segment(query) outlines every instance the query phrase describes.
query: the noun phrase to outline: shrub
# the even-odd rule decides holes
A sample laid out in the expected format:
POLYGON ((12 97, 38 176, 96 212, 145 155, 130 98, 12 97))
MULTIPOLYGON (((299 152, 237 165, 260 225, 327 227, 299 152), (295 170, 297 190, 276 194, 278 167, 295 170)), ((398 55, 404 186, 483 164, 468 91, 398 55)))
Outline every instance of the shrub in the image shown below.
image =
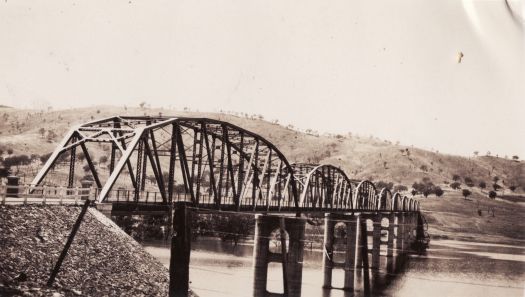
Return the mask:
POLYGON ((391 182, 378 181, 376 184, 377 189, 381 189, 386 188, 389 190, 392 190, 393 186, 393 183, 391 182))
POLYGON ((484 181, 480 181, 478 186, 479 186, 480 189, 485 189, 486 187, 486 183, 484 181))
POLYGON ((469 196, 471 195, 471 191, 467 189, 463 189, 462 191, 462 195, 463 195, 465 199, 469 196))
POLYGON ((495 182, 492 186, 495 192, 496 191, 497 191, 501 189, 502 187, 496 183, 495 182))
POLYGON ((494 199, 497 197, 497 193, 494 191, 490 191, 489 194, 489 198, 494 199))
POLYGON ((403 192, 408 191, 408 187, 407 187, 403 185, 397 185, 393 188, 394 192, 403 192))
POLYGON ((437 197, 441 197, 444 193, 444 192, 439 186, 435 188, 434 192, 437 197))
POLYGON ((458 182, 454 182, 450 184, 450 187, 453 189, 458 190, 456 189, 461 189, 461 184, 458 182))

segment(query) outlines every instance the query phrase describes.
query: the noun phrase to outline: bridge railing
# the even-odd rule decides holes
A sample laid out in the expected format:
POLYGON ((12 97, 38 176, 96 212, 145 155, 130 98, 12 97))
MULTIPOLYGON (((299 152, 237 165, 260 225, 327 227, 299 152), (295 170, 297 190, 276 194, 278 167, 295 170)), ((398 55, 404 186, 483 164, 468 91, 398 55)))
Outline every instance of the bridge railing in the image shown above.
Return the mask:
POLYGON ((38 187, 27 185, 0 185, 0 204, 78 204, 82 200, 89 199, 91 196, 91 189, 87 188, 70 188, 55 186, 36 186, 38 187))

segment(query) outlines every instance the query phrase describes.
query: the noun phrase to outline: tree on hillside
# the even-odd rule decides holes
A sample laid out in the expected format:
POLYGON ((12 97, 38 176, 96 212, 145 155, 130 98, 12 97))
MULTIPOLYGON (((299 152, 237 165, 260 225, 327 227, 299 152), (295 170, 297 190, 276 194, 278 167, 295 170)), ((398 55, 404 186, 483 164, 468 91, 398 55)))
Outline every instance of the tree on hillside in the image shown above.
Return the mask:
POLYGON ((461 178, 458 174, 454 174, 452 178, 454 181, 460 181, 461 179, 461 178))
POLYGON ((484 181, 480 181, 478 187, 479 185, 479 188, 483 190, 484 189, 486 188, 486 183, 484 181))
POLYGON ((474 185, 474 180, 473 182, 472 178, 468 177, 465 177, 464 180, 465 184, 470 187, 473 187, 474 185))
POLYGON ((8 155, 14 154, 13 153, 13 149, 9 148, 7 150, 8 155))
POLYGON ((455 183, 451 183, 450 186, 452 189, 456 190, 461 188, 461 183, 457 182, 453 182, 455 183))
POLYGON ((104 155, 99 158, 99 163, 103 163, 102 164, 107 162, 108 161, 108 157, 104 155))
POLYGON ((417 194, 418 194, 417 190, 413 189, 411 190, 411 194, 413 197, 417 194))
POLYGON ((421 193, 426 197, 431 194, 434 193, 435 189, 435 186, 430 179, 431 178, 426 177, 422 179, 422 182, 416 182, 412 185, 413 189, 420 193, 421 193))
POLYGON ((513 185, 512 184, 509 188, 513 193, 515 191, 517 187, 513 185))
POLYGON ((378 181, 376 184, 376 187, 379 189, 387 188, 388 190, 392 190, 393 186, 393 183, 391 182, 378 181))
POLYGON ((519 160, 519 156, 515 155, 513 155, 512 158, 513 160, 518 161, 519 160))
POLYGON ((40 135, 41 133, 41 138, 44 138, 45 132, 45 128, 41 127, 39 130, 40 135))
POLYGON ((393 189, 394 192, 403 192, 408 191, 408 187, 407 187, 403 185, 396 185, 393 189))
POLYGON ((469 196, 471 195, 471 191, 467 189, 463 189, 462 191, 462 195, 463 195, 465 199, 469 196))
POLYGON ((434 190, 434 192, 437 197, 441 197, 444 193, 444 192, 438 185, 434 190))
POLYGON ((479 153, 479 151, 475 151, 473 152, 474 156, 476 156, 477 157, 479 153))
POLYGON ((495 182, 492 186, 495 192, 496 191, 497 191, 501 189, 502 187, 496 183, 495 182))
POLYGON ((490 191, 489 194, 489 198, 494 199, 497 197, 497 193, 494 191, 490 191))
POLYGON ((498 176, 494 176, 493 179, 494 183, 497 183, 499 181, 499 177, 498 176))
POLYGON ((49 153, 45 154, 41 156, 40 156, 39 160, 40 158, 41 163, 45 163, 48 160, 52 153, 49 153))

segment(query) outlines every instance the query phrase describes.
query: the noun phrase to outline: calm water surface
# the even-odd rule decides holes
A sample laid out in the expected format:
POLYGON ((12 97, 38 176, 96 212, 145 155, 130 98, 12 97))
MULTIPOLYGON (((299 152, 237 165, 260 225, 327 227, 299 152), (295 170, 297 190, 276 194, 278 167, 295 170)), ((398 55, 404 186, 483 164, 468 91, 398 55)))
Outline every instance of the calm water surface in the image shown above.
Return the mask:
MULTIPOLYGON (((425 255, 410 255, 404 269, 389 277, 389 281, 385 288, 374 294, 384 296, 525 296, 525 245, 495 244, 450 240, 433 240, 425 255)), ((252 295, 252 259, 253 247, 250 242, 242 244, 233 249, 232 244, 212 238, 201 238, 192 243, 192 249, 190 265, 190 275, 191 287, 200 297, 215 296, 235 296, 244 297, 252 295)), ((339 290, 323 290, 322 255, 321 251, 305 249, 303 275, 302 297, 318 297, 354 296, 339 290)), ((165 266, 169 267, 169 246, 162 242, 146 243, 146 250, 159 259, 165 266)), ((275 292, 282 292, 282 271, 280 265, 272 263, 269 270, 268 290, 275 292)), ((334 285, 343 285, 343 270, 334 270, 334 285)), ((384 277, 386 272, 380 272, 384 277)))

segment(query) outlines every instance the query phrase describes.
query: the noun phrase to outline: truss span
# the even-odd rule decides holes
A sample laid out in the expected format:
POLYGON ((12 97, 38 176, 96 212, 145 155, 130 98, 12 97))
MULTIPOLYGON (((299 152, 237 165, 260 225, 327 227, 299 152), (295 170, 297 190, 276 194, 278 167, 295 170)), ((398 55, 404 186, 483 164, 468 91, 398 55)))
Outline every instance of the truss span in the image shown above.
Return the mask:
POLYGON ((352 200, 352 183, 345 173, 341 169, 331 165, 301 164, 292 164, 294 175, 297 181, 298 191, 300 195, 299 204, 302 208, 309 209, 353 209, 352 200))
POLYGON ((349 179, 343 170, 331 165, 303 164, 291 164, 275 145, 259 135, 227 122, 205 118, 169 117, 142 117, 117 116, 86 123, 73 128, 64 137, 30 185, 34 188, 43 185, 74 187, 87 177, 92 180, 96 189, 98 202, 146 203, 152 199, 150 194, 155 193, 155 202, 166 204, 176 201, 187 201, 199 207, 227 210, 268 212, 273 211, 358 211, 362 210, 399 211, 412 211, 419 207, 416 201, 406 200, 383 191, 377 195, 375 185, 369 181, 357 182, 349 179))

